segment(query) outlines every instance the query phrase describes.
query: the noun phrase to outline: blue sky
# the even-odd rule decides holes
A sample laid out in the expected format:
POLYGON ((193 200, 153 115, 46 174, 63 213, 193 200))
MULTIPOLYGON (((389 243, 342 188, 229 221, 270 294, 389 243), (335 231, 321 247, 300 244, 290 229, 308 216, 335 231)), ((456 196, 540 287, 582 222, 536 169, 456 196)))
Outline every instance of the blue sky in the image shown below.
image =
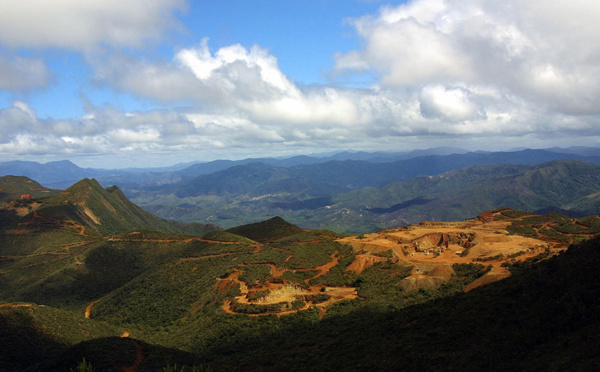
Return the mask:
POLYGON ((471 0, 415 0, 411 1, 327 0, 278 1, 94 0, 19 1, 5 0, 0 5, 0 152, 2 159, 46 161, 68 159, 82 166, 109 168, 163 166, 180 162, 267 156, 285 156, 347 150, 376 151, 399 151, 440 146, 454 146, 477 150, 501 150, 519 147, 596 146, 600 135, 600 45, 594 39, 600 4, 590 1, 471 0))

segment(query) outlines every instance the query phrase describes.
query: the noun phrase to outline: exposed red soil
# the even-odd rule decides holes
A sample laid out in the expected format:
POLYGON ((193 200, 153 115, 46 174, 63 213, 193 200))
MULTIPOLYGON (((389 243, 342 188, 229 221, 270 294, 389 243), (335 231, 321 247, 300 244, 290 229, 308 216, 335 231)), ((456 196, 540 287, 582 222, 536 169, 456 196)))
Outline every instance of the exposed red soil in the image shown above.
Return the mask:
POLYGON ((348 271, 352 271, 357 274, 361 274, 364 270, 372 266, 377 262, 384 262, 388 259, 386 258, 369 254, 358 254, 355 259, 346 269, 348 271))
POLYGON ((464 292, 468 292, 476 288, 505 278, 510 276, 509 270, 505 267, 494 265, 490 271, 481 277, 464 287, 464 292))
POLYGON ((89 304, 88 305, 85 310, 85 315, 84 313, 85 318, 90 319, 91 317, 91 312, 94 305, 100 301, 100 299, 98 299, 89 304))
MULTIPOLYGON (((309 268, 296 269, 278 268, 273 262, 253 263, 242 264, 242 266, 261 265, 268 265, 271 269, 271 273, 274 278, 270 280, 264 285, 259 288, 254 288, 250 290, 247 284, 239 279, 240 274, 240 270, 233 270, 227 278, 217 280, 216 289, 223 293, 233 287, 231 286, 239 285, 241 294, 235 297, 235 302, 242 304, 260 304, 264 305, 289 302, 289 303, 297 299, 302 299, 306 304, 298 309, 293 309, 257 314, 244 314, 249 316, 280 315, 290 314, 307 309, 311 306, 315 305, 319 308, 321 313, 325 313, 327 306, 345 299, 352 299, 357 297, 356 288, 352 287, 335 287, 313 286, 304 287, 292 282, 276 278, 288 271, 300 272, 311 271, 317 271, 317 273, 310 278, 306 279, 304 283, 308 284, 309 280, 326 274, 330 269, 338 264, 339 258, 336 253, 332 253, 330 261, 325 264, 309 268), (326 301, 318 304, 313 303, 312 298, 324 292, 331 297, 326 301), (266 290, 270 290, 269 294, 264 297, 252 300, 248 299, 250 294, 266 290)), ((221 307, 227 314, 237 314, 232 308, 232 302, 227 299, 221 307)))
POLYGON ((5 307, 30 307, 33 305, 31 304, 18 304, 7 303, 3 304, 0 304, 0 308, 5 307))
MULTIPOLYGON (((413 273, 402 281, 407 290, 422 288, 435 288, 452 277, 452 272, 447 269, 456 263, 479 263, 493 266, 492 270, 466 287, 465 291, 506 277, 510 275, 507 269, 501 266, 506 261, 521 261, 549 250, 554 253, 567 248, 565 244, 539 234, 539 239, 509 234, 507 228, 516 219, 510 219, 501 215, 501 211, 488 211, 472 220, 446 223, 424 222, 414 225, 385 230, 379 232, 358 237, 348 237, 337 240, 341 243, 350 245, 357 251, 367 252, 365 257, 373 253, 392 251, 394 258, 400 260, 402 264, 413 266, 413 273)), ((362 262, 368 258, 357 258, 348 269, 355 270, 370 264, 362 262)), ((547 224, 541 226, 538 230, 552 227, 547 224)))

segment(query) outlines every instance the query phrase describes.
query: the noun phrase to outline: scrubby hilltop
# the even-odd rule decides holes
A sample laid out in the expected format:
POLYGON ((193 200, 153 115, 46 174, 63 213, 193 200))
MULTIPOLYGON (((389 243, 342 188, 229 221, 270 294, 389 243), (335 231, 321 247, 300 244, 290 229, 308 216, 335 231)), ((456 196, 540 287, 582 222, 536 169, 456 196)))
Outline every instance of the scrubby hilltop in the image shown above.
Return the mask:
MULTIPOLYGON (((95 179, 84 179, 63 191, 45 189, 40 186, 29 190, 38 190, 35 201, 32 195, 21 203, 27 212, 32 212, 20 222, 22 226, 40 224, 44 226, 59 225, 65 222, 78 225, 85 229, 86 233, 103 235, 123 233, 134 230, 154 230, 168 232, 182 232, 199 234, 218 228, 213 225, 189 224, 185 225, 164 220, 155 216, 132 203, 128 199, 118 187, 114 186, 104 189, 95 179), (44 192, 51 196, 42 197, 44 192)), ((2 177, 3 182, 12 178, 2 177)))

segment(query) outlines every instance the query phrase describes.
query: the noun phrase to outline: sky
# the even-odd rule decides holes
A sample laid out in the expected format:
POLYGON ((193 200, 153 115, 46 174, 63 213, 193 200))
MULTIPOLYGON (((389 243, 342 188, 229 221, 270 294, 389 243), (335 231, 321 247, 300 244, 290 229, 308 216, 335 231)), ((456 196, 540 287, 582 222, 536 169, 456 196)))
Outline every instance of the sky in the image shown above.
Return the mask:
POLYGON ((186 162, 255 157, 278 157, 346 151, 405 151, 442 146, 494 151, 521 148, 596 146, 600 144, 600 45, 598 20, 600 4, 597 0, 420 0, 398 1, 360 0, 85 0, 2 0, 0 7, 0 161, 23 160, 44 162, 67 159, 81 166, 99 168, 156 167, 186 162))

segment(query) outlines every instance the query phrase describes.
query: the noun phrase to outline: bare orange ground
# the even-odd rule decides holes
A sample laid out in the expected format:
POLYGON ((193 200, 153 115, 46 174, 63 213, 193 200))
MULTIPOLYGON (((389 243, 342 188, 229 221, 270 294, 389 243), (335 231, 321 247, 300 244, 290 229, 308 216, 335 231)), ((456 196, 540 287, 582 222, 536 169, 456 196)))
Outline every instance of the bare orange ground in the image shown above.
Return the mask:
MULTIPOLYGON (((342 301, 344 299, 352 299, 357 297, 356 289, 352 287, 335 287, 309 286, 308 288, 286 281, 278 279, 274 279, 259 288, 254 288, 253 292, 263 291, 268 289, 270 291, 268 295, 259 299, 253 300, 249 300, 250 291, 247 284, 239 279, 240 270, 233 270, 226 279, 218 279, 216 286, 220 291, 230 288, 232 284, 239 284, 241 294, 235 297, 235 302, 242 304, 257 304, 266 305, 287 302, 291 302, 299 298, 306 299, 303 308, 269 313, 255 314, 244 314, 251 316, 278 315, 277 316, 294 313, 307 309, 311 306, 315 305, 320 308, 320 312, 324 312, 326 307, 336 302, 342 301), (310 300, 306 300, 324 292, 331 297, 323 303, 315 304, 310 300)), ((278 277, 287 271, 318 271, 314 276, 306 280, 307 285, 309 280, 326 274, 333 267, 337 265, 339 261, 339 257, 335 253, 331 255, 332 260, 325 264, 310 268, 305 268, 293 270, 282 268, 277 268, 274 263, 254 263, 245 265, 269 265, 271 269, 271 273, 273 277, 278 277)), ((235 314, 232 308, 232 304, 230 300, 226 300, 221 308, 228 314, 235 314)))
POLYGON ((100 299, 98 299, 89 304, 86 308, 85 313, 85 317, 86 319, 90 319, 91 315, 91 312, 94 305, 100 301, 100 299))
MULTIPOLYGON (((413 266, 413 273, 407 280, 426 283, 428 274, 438 277, 436 269, 458 263, 479 263, 493 266, 492 270, 465 288, 466 291, 509 276, 509 271, 500 265, 508 260, 519 261, 538 255, 548 249, 555 252, 565 249, 567 245, 540 238, 532 238, 509 234, 507 228, 513 220, 496 219, 494 212, 487 212, 475 219, 466 221, 445 223, 423 222, 419 224, 380 231, 376 233, 342 238, 338 242, 352 246, 356 252, 363 252, 347 269, 352 270, 371 264, 363 261, 373 254, 392 250, 394 258, 406 265, 413 266), (474 237, 472 246, 462 246, 456 241, 466 241, 468 236, 474 237)), ((440 277, 447 281, 446 274, 440 277)))
POLYGON ((346 269, 348 271, 352 271, 357 274, 361 274, 364 270, 372 266, 377 262, 383 262, 387 261, 387 258, 376 256, 369 254, 358 254, 355 259, 346 269))
POLYGON ((5 307, 30 307, 33 305, 31 304, 17 304, 8 303, 4 304, 0 304, 0 308, 5 307))

